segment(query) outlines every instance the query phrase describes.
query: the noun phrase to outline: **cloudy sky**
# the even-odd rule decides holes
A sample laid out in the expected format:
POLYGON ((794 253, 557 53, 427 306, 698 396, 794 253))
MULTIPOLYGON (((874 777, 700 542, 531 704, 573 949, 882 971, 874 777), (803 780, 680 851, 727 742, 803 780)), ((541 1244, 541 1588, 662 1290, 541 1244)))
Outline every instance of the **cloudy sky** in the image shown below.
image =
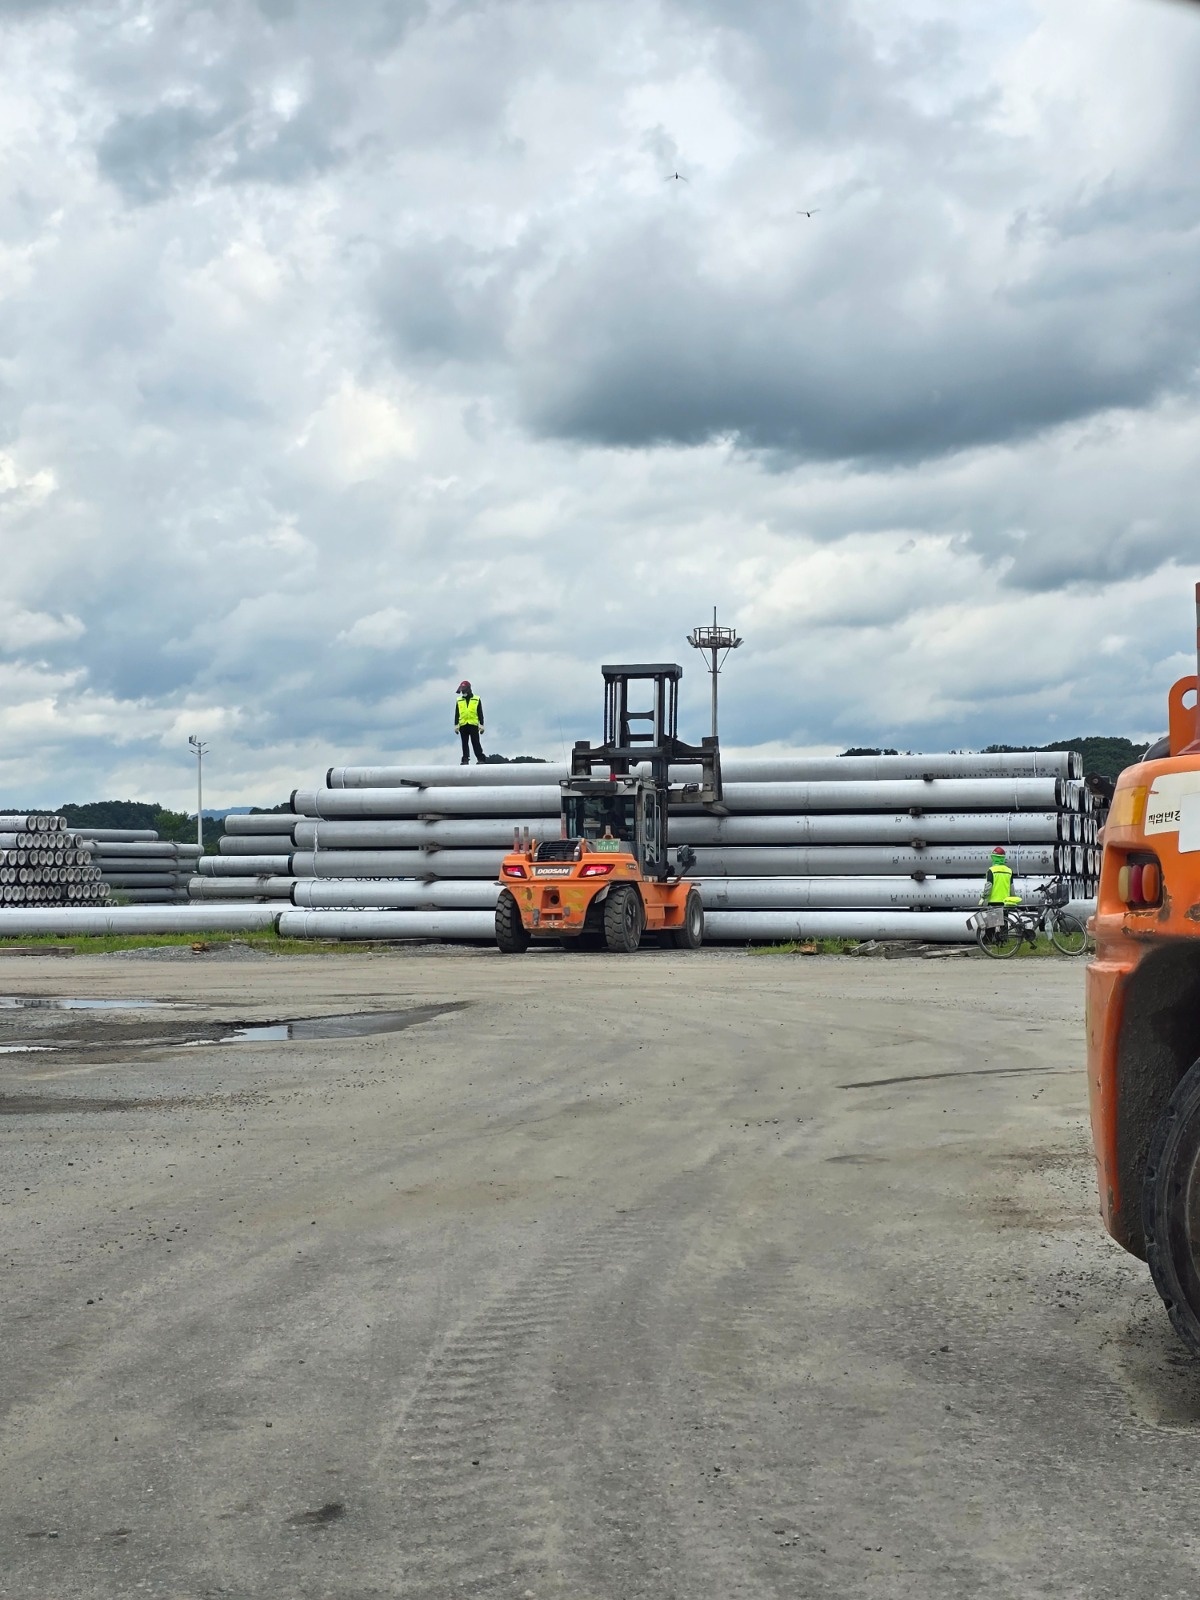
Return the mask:
POLYGON ((1191 667, 1192 584, 1200 574, 1200 11, 1165 0, 510 0, 0 0, 0 804, 129 797, 195 804, 189 732, 208 740, 206 804, 273 803, 333 762, 452 756, 452 690, 465 674, 484 695, 491 749, 557 757, 574 738, 598 735, 601 660, 682 660, 687 734, 706 732, 707 681, 684 636, 717 605, 746 639, 723 679, 723 741, 730 748, 880 744, 929 750, 1093 732, 1157 733, 1170 681, 1191 667))

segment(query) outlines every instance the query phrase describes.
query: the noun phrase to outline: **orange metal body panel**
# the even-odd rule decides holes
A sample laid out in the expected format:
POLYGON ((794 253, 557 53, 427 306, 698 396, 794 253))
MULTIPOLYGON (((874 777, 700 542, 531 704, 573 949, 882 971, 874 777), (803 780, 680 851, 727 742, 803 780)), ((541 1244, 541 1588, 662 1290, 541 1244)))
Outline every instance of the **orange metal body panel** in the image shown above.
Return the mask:
POLYGON ((588 910, 595 898, 618 883, 635 883, 643 900, 646 932, 657 932, 681 927, 690 883, 682 879, 668 884, 644 879, 632 853, 591 850, 584 842, 579 860, 567 863, 539 863, 534 860, 535 850, 510 852, 502 864, 498 881, 512 893, 520 910, 523 925, 533 938, 562 938, 582 934, 588 910), (611 864, 612 871, 602 876, 583 876, 586 865, 611 864))
POLYGON ((1196 741, 1197 711, 1184 703, 1184 696, 1197 685, 1195 677, 1177 682, 1170 694, 1172 756, 1128 768, 1119 778, 1103 836, 1103 857, 1096 913, 1091 925, 1097 950, 1087 972, 1087 1037, 1090 1116, 1102 1211, 1108 1232, 1130 1249, 1131 1217, 1141 1205, 1141 1195, 1121 1193, 1118 1147, 1121 1096, 1127 1087, 1122 1081, 1121 1034, 1130 982, 1140 963, 1170 940, 1200 941, 1200 848, 1181 849, 1180 810, 1173 797, 1195 778, 1194 789, 1200 795, 1200 742, 1196 741), (1132 909, 1119 896, 1120 873, 1131 857, 1156 857, 1163 873, 1161 903, 1145 909, 1132 909), (1156 780, 1169 779, 1155 798, 1156 780))

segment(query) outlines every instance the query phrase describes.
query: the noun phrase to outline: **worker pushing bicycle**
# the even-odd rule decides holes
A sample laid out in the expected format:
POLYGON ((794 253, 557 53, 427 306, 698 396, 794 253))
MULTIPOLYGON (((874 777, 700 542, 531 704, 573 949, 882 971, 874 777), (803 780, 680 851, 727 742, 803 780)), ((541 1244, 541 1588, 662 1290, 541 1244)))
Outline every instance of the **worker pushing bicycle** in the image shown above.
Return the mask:
POLYGON ((1002 846, 997 846, 993 850, 982 893, 980 897, 980 904, 989 905, 1011 905, 1020 904, 1020 897, 1013 893, 1013 872, 1007 864, 1006 853, 1002 846))

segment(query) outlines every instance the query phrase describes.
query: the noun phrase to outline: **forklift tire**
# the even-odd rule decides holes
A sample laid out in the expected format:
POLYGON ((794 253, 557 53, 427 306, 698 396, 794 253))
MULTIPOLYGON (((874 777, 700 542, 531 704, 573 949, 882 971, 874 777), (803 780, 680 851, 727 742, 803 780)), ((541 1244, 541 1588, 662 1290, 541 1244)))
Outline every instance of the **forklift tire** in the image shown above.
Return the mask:
POLYGON ((512 894, 505 889, 498 898, 495 915, 496 944, 501 953, 523 953, 529 948, 530 936, 523 924, 518 906, 512 894))
POLYGON ((604 933, 607 950, 618 953, 633 953, 640 945, 644 923, 644 914, 640 894, 631 884, 614 886, 604 904, 604 933))
POLYGON ((686 899, 682 925, 670 934, 670 942, 675 948, 693 950, 701 948, 703 942, 704 924, 703 904, 699 890, 690 889, 686 899))
POLYGON ((1142 1189, 1143 1224, 1148 1264, 1156 1287, 1165 1304, 1173 1326, 1194 1355, 1200 1355, 1200 1129, 1200 1060, 1183 1077, 1158 1121, 1151 1139, 1142 1189))

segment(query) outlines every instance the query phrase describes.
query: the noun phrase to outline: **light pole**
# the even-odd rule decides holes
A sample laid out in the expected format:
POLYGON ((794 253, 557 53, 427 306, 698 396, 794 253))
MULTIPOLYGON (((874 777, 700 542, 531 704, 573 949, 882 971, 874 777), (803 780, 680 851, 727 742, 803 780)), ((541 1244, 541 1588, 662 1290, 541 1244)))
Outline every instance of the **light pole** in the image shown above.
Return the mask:
POLYGON ((197 736, 189 736, 188 743, 195 753, 197 760, 197 843, 202 853, 204 848, 203 831, 202 778, 202 768, 203 758, 209 748, 197 736))
POLYGON ((712 736, 716 739, 718 731, 718 675, 729 653, 744 643, 733 628, 719 626, 717 622, 717 611, 714 606, 713 624, 696 627, 688 637, 688 644, 708 655, 709 660, 706 664, 712 678, 711 691, 711 706, 712 736))

